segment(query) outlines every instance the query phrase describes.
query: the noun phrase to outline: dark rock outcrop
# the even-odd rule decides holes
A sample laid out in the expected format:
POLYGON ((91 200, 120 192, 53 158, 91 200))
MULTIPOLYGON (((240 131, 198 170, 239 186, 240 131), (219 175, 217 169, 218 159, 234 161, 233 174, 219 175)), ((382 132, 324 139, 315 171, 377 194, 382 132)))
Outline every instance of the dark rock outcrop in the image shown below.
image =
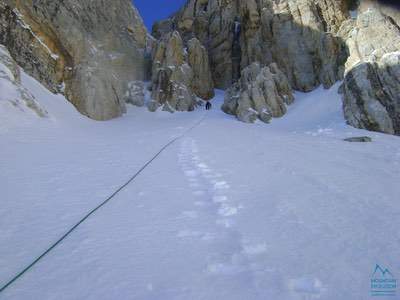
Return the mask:
POLYGON ((364 137, 355 137, 345 138, 344 141, 354 143, 367 143, 372 142, 372 139, 371 138, 367 136, 362 136, 364 137))

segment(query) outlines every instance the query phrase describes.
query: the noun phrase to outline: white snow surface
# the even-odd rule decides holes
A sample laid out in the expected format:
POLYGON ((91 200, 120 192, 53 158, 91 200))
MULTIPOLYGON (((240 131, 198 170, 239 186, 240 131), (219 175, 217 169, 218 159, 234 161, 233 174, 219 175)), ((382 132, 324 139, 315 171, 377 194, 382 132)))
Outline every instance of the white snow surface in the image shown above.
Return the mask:
POLYGON ((125 117, 106 122, 96 122, 79 115, 63 97, 51 94, 27 75, 23 74, 23 83, 49 113, 48 119, 17 113, 0 119, 0 287, 36 258, 88 212, 109 196, 168 142, 204 117, 204 121, 162 153, 141 175, 110 202, 88 219, 50 253, 0 295, 0 299, 241 299, 299 300, 310 299, 370 299, 370 278, 377 263, 389 268, 392 273, 400 277, 399 251, 400 247, 400 137, 369 132, 348 127, 343 120, 338 85, 327 91, 320 89, 308 94, 297 93, 296 98, 287 115, 269 125, 259 122, 252 125, 242 123, 219 110, 224 95, 218 90, 213 109, 207 113, 202 107, 191 113, 148 112, 145 108, 129 107, 125 117), (367 135, 373 138, 373 143, 347 143, 342 138, 367 135))

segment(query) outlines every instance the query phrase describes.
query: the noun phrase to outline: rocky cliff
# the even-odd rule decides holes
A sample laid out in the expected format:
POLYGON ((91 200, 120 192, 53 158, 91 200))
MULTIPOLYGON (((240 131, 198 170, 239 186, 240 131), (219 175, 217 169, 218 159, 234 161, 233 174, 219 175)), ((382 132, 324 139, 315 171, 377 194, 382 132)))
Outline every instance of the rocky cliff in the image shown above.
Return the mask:
POLYGON ((214 85, 209 64, 208 53, 206 49, 197 38, 190 39, 185 45, 178 30, 164 33, 155 44, 152 59, 152 65, 151 100, 148 105, 149 111, 154 111, 161 107, 165 110, 170 112, 179 111, 192 111, 197 105, 198 101, 196 97, 206 100, 211 99, 214 95, 214 85))
MULTIPOLYGON (((291 103, 282 96, 276 80, 271 77, 271 63, 276 74, 280 74, 281 82, 286 83, 293 89, 308 92, 321 85, 328 88, 338 81, 343 80, 344 115, 350 125, 361 128, 395 134, 400 134, 399 61, 400 41, 400 15, 399 8, 372 0, 357 1, 345 0, 250 0, 246 1, 232 0, 188 0, 185 6, 171 18, 155 24, 153 34, 157 39, 174 30, 179 32, 185 44, 193 38, 198 39, 206 48, 208 52, 212 77, 216 87, 227 89, 224 111, 237 116, 240 120, 248 122, 257 119, 268 122, 270 118, 282 116, 286 111, 285 106, 291 103), (358 17, 355 12, 349 10, 358 10, 358 17), (273 106, 281 108, 273 110, 273 106)), ((283 94, 287 97, 292 94, 284 87, 283 94)))
POLYGON ((344 62, 341 42, 335 35, 343 21, 348 18, 348 10, 344 1, 328 0, 313 1, 305 0, 264 1, 252 0, 245 1, 189 0, 185 6, 172 18, 154 25, 153 33, 154 37, 160 37, 172 29, 179 31, 185 41, 195 37, 201 41, 208 48, 215 85, 220 88, 227 88, 240 76, 240 71, 255 61, 265 65, 275 62, 285 72, 293 87, 299 90, 310 91, 321 83, 328 87, 341 78, 340 67, 344 62))
POLYGON ((92 1, 68 0, 63 1, 43 0, 0 0, 0 43, 6 46, 17 63, 54 93, 64 93, 80 112, 95 120, 105 120, 120 116, 125 110, 124 98, 127 94, 130 82, 144 79, 146 72, 145 50, 147 41, 147 32, 138 13, 129 0, 104 1, 100 0, 92 1))
POLYGON ((148 106, 150 111, 156 111, 161 105, 164 110, 171 112, 178 111, 190 111, 194 110, 196 103, 196 98, 191 87, 191 83, 193 79, 193 71, 186 61, 182 40, 178 32, 174 31, 163 37, 158 43, 153 56, 152 81, 152 90, 151 101, 148 106))
POLYGON ((367 1, 360 4, 358 19, 347 21, 343 26, 340 33, 346 42, 349 53, 349 57, 346 63, 346 73, 343 85, 344 113, 347 120, 352 126, 371 130, 400 135, 400 16, 397 10, 389 6, 381 5, 373 1, 367 1))
MULTIPOLYGON (((263 0, 233 1, 201 0, 189 0, 185 6, 170 19, 154 24, 153 35, 160 39, 172 30, 178 31, 183 38, 184 44, 188 44, 191 39, 195 38, 207 48, 213 81, 218 88, 228 89, 224 111, 236 114, 240 120, 253 121, 255 111, 261 120, 269 121, 271 117, 281 117, 286 111, 285 105, 291 103, 278 96, 280 91, 267 91, 267 87, 274 88, 274 81, 269 74, 272 68, 291 88, 302 91, 311 91, 321 84, 328 88, 343 77, 344 66, 347 56, 345 42, 336 34, 343 22, 349 18, 347 1, 325 0, 314 1, 308 0, 285 0, 281 1, 263 0), (260 74, 250 77, 257 81, 253 84, 248 82, 248 78, 240 81, 241 75, 255 72, 257 68, 249 67, 255 63, 263 69, 260 74), (247 97, 249 84, 253 87, 257 86, 264 92, 262 97, 247 97), (271 108, 269 104, 278 101, 281 108, 273 113, 264 106, 271 108), (265 87, 260 86, 261 79, 267 77, 265 87)), ((285 95, 290 94, 285 90, 285 95)))
POLYGON ((236 115, 238 119, 244 122, 251 123, 258 119, 266 123, 270 122, 272 118, 282 117, 286 112, 286 105, 290 105, 293 101, 292 90, 286 76, 279 69, 275 63, 269 66, 261 67, 259 63, 254 63, 241 71, 241 76, 239 81, 235 83, 227 90, 224 103, 222 107, 223 111, 229 114, 236 115))
POLYGON ((190 0, 171 18, 156 23, 153 28, 153 37, 149 36, 138 13, 129 0, 97 1, 67 0, 61 1, 39 0, 0 0, 0 44, 5 45, 16 62, 53 92, 65 94, 80 112, 96 120, 104 120, 119 116, 125 111, 125 102, 140 106, 145 105, 143 80, 151 78, 151 99, 147 104, 151 112, 161 108, 170 112, 194 110, 199 102, 197 98, 209 101, 214 95, 214 88, 226 89, 225 103, 221 109, 245 122, 261 121, 270 122, 271 118, 283 116, 293 100, 293 90, 308 92, 321 85, 329 89, 336 81, 343 80, 342 88, 344 116, 351 126, 400 135, 400 8, 370 0, 190 0))

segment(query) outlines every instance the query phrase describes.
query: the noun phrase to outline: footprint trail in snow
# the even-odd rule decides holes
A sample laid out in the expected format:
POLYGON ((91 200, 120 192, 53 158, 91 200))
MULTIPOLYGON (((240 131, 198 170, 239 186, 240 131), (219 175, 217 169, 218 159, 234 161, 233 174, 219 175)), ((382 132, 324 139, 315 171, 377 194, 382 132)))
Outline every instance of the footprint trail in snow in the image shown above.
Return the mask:
POLYGON ((179 163, 194 196, 193 210, 182 212, 182 216, 188 219, 187 227, 178 233, 176 237, 184 239, 192 238, 208 244, 210 251, 204 271, 215 280, 215 276, 237 278, 237 282, 246 283, 248 288, 256 292, 258 284, 262 279, 258 277, 259 269, 264 267, 265 263, 261 263, 260 258, 266 251, 266 243, 252 244, 246 243, 236 227, 235 218, 244 206, 233 201, 229 198, 230 186, 220 173, 213 170, 201 157, 195 139, 187 138, 181 141, 179 156, 179 163))
MULTIPOLYGON (((209 254, 204 271, 212 281, 227 280, 233 285, 241 285, 241 289, 249 291, 253 294, 254 300, 268 293, 273 297, 280 296, 269 288, 276 281, 276 277, 279 270, 270 267, 268 256, 268 244, 262 240, 249 242, 238 230, 235 220, 245 206, 236 203, 230 198, 231 187, 228 181, 219 173, 211 168, 202 158, 196 142, 193 138, 185 138, 181 143, 178 156, 180 165, 194 196, 193 210, 182 212, 181 216, 187 219, 187 227, 176 234, 179 239, 190 239, 194 242, 208 243, 209 254)), ((280 283, 287 285, 286 290, 294 300, 304 296, 318 297, 322 292, 317 287, 311 292, 302 288, 305 284, 312 285, 313 280, 301 278, 301 283, 298 278, 288 282, 284 281, 280 283)))

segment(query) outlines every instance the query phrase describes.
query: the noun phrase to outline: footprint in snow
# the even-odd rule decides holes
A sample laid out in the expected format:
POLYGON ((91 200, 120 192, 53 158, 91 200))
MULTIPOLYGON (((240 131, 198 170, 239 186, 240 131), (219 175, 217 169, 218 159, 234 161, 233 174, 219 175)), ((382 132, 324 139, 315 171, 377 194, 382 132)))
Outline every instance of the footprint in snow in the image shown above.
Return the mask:
POLYGON ((249 244, 244 246, 243 249, 243 253, 250 256, 263 254, 263 253, 267 252, 267 245, 264 243, 260 244, 249 244))
POLYGON ((218 214, 224 217, 227 217, 235 215, 238 213, 238 208, 234 207, 227 206, 223 206, 218 210, 218 214))
POLYGON ((222 203, 228 201, 228 197, 224 195, 216 195, 212 197, 213 202, 216 203, 222 203))
POLYGON ((289 280, 288 285, 289 290, 299 294, 306 295, 314 296, 318 298, 325 289, 321 281, 317 278, 310 278, 304 277, 302 278, 298 278, 289 280))
POLYGON ((228 185, 226 181, 217 181, 214 185, 214 189, 228 189, 230 188, 229 183, 228 185))

